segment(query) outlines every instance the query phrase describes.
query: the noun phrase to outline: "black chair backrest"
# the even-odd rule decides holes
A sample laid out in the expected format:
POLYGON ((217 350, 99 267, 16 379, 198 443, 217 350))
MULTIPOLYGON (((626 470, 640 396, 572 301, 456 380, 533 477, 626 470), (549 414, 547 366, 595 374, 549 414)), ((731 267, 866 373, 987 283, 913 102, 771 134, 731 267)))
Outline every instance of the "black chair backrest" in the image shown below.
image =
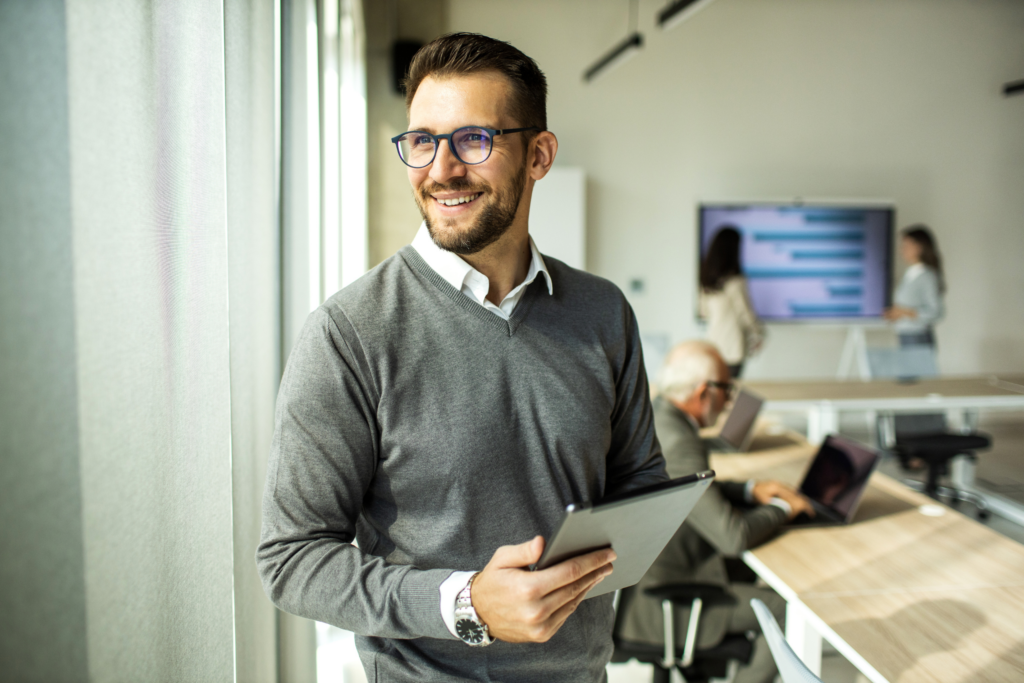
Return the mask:
POLYGON ((614 624, 613 629, 613 641, 618 641, 625 620, 625 616, 629 605, 633 600, 637 590, 636 586, 630 586, 620 590, 617 604, 614 624))
POLYGON ((944 413, 929 413, 927 414, 897 414, 894 419, 895 434, 897 441, 902 438, 943 433, 947 431, 947 421, 944 413))

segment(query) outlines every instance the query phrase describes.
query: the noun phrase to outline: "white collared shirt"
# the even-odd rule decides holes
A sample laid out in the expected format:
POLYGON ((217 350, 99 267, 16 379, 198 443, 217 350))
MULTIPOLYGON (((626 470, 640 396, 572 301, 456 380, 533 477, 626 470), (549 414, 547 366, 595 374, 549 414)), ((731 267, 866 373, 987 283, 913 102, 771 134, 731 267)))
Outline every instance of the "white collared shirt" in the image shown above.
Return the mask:
POLYGON ((553 294, 552 280, 543 259, 532 238, 529 239, 531 254, 529 269, 524 281, 513 288, 498 306, 486 299, 490 285, 488 278, 454 253, 443 250, 435 244, 424 222, 420 227, 412 243, 413 247, 428 265, 446 281, 469 298, 503 319, 508 320, 526 289, 539 275, 543 274, 546 280, 548 293, 553 294))
MULTIPOLYGON (((486 299, 490 284, 488 278, 454 253, 443 250, 434 243, 424 222, 420 227, 412 243, 413 247, 430 268, 463 294, 486 309, 505 320, 509 319, 527 287, 541 274, 545 277, 549 295, 553 293, 552 280, 540 253, 531 237, 529 241, 531 256, 528 272, 523 282, 514 287, 498 306, 486 299)), ((455 571, 439 586, 439 606, 442 618, 449 631, 456 636, 455 619, 456 598, 476 572, 455 571)))

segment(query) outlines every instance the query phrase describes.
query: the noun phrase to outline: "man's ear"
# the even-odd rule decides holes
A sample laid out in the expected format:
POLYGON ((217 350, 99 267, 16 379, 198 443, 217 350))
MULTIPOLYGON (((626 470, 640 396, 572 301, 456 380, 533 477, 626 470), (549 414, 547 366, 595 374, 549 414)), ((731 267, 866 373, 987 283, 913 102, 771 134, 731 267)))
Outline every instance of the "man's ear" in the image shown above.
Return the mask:
POLYGON ((705 381, 698 385, 698 398, 702 401, 706 398, 709 390, 709 385, 707 381, 705 381))
POLYGON ((534 180, 540 180, 547 174, 553 164, 558 148, 558 142, 556 136, 549 131, 542 131, 530 142, 529 175, 534 180))

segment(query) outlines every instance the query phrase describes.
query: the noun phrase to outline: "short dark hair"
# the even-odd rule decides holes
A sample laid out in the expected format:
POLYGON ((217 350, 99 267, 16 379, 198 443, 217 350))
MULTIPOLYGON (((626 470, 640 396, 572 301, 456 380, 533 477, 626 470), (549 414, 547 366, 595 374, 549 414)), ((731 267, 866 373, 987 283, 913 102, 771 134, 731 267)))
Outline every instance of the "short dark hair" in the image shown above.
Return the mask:
POLYGON ((725 225, 714 236, 706 254, 700 265, 699 274, 700 284, 705 291, 720 291, 729 278, 743 274, 740 258, 741 236, 737 228, 731 225, 725 225))
POLYGON ((443 78, 492 71, 504 76, 510 84, 509 112, 517 127, 536 127, 542 130, 547 130, 546 111, 547 85, 546 78, 535 61, 508 43, 475 33, 453 33, 438 38, 421 48, 414 56, 408 74, 404 80, 407 112, 419 86, 426 77, 443 78))

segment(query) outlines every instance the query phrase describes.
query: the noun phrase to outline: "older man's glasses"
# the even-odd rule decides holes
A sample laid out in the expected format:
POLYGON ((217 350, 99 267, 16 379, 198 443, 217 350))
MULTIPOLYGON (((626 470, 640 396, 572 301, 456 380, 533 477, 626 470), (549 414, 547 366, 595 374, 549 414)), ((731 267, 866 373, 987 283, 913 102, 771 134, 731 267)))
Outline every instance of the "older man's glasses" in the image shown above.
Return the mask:
POLYGON ((710 380, 706 383, 710 386, 716 387, 722 390, 727 399, 732 397, 736 390, 736 386, 734 382, 730 381, 727 382, 711 381, 710 380))
POLYGON ((499 130, 483 127, 462 127, 449 134, 434 135, 424 131, 409 131, 390 139, 396 146, 401 160, 407 165, 413 168, 422 168, 431 164, 436 156, 440 140, 447 140, 452 153, 463 164, 474 165, 482 163, 488 159, 493 149, 493 138, 500 135, 529 131, 541 131, 536 127, 516 128, 499 130))

